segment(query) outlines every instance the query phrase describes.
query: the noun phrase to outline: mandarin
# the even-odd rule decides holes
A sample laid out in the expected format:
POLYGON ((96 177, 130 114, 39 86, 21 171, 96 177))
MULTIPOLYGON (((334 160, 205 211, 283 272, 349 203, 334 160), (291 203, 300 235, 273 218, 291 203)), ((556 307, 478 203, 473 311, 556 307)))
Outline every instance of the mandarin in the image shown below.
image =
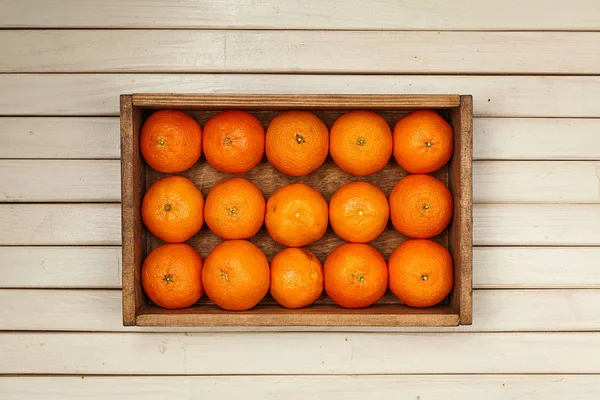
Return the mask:
POLYGON ((200 158, 202 150, 202 130, 199 124, 191 117, 181 111, 171 110, 160 110, 152 114, 143 125, 140 136, 140 150, 145 161, 156 171, 168 173, 175 173, 184 171, 192 167, 200 158))
POLYGON ((208 120, 204 128, 203 148, 206 159, 211 166, 220 171, 234 174, 247 172, 257 165, 264 155, 265 139, 264 128, 258 119, 250 113, 239 110, 230 110, 219 113, 208 120))
POLYGON ((450 222, 453 212, 453 200, 451 192, 441 181, 431 176, 423 174, 417 174, 404 177, 395 185, 389 197, 391 221, 393 225, 400 233, 413 238, 429 238, 440 234, 450 222))
POLYGON ((347 183, 337 190, 332 197, 329 206, 329 217, 331 225, 336 234, 348 242, 361 243, 370 242, 379 236, 387 226, 389 215, 389 207, 387 197, 378 187, 370 183, 361 181, 347 183))
POLYGON ((330 132, 330 154, 336 165, 346 172, 359 176, 363 176, 380 171, 388 162, 392 153, 393 143, 391 130, 384 118, 374 112, 362 110, 357 110, 341 115, 334 123, 330 132))
POLYGON ((276 255, 272 260, 270 264, 271 281, 270 288, 270 293, 277 302, 284 307, 293 309, 308 306, 317 300, 320 296, 323 290, 323 267, 317 257, 310 250, 299 248, 287 248, 276 255))
POLYGON ((399 165, 407 171, 413 173, 428 173, 438 170, 450 160, 453 150, 453 130, 446 120, 434 111, 428 110, 420 110, 412 113, 399 120, 393 131, 394 149, 393 154, 399 165))
POLYGON ((265 222, 269 234, 275 241, 289 247, 301 247, 320 239, 325 234, 328 223, 328 206, 326 201, 320 193, 308 185, 301 183, 294 183, 279 188, 268 198, 265 222))
POLYGON ((245 240, 234 240, 221 243, 212 250, 206 259, 202 272, 202 281, 207 295, 213 303, 226 310, 238 311, 247 310, 255 306, 265 296, 269 289, 270 277, 268 260, 262 251, 255 245, 245 240))
POLYGON ((388 276, 388 270, 385 260, 379 252, 369 245, 361 244, 347 243, 336 248, 327 258, 324 265, 324 286, 329 297, 338 305, 345 308, 361 308, 370 306, 379 300, 387 290, 388 276))
POLYGON ((423 239, 407 240, 396 248, 389 259, 389 284, 391 292, 404 303, 413 307, 428 307, 440 303, 451 292, 454 282, 454 278, 452 257, 446 248, 430 240, 423 239))
POLYGON ((230 240, 235 239, 246 239, 255 235, 259 230, 264 222, 265 210, 265 200, 262 192, 256 185, 244 178, 232 178, 217 184, 210 190, 206 199, 204 211, 204 218, 211 231, 222 238, 230 240))
POLYGON ((190 246, 186 244, 167 244, 154 249, 146 258, 143 263, 141 276, 143 289, 152 302, 163 308, 174 309, 189 307, 197 302, 203 296, 202 275, 203 260, 200 255, 190 246))
POLYGON ((266 135, 266 155, 270 163, 279 171, 290 176, 304 176, 314 171, 324 163, 329 150, 329 132, 327 127, 315 114, 305 111, 287 111, 274 118, 269 125, 266 135))
POLYGON ((178 176, 173 176, 158 180, 148 189, 143 198, 141 212, 142 220, 151 233, 160 239, 170 243, 177 243, 185 241, 198 232, 203 224, 203 216, 204 200, 202 194, 198 189, 189 179, 178 176))

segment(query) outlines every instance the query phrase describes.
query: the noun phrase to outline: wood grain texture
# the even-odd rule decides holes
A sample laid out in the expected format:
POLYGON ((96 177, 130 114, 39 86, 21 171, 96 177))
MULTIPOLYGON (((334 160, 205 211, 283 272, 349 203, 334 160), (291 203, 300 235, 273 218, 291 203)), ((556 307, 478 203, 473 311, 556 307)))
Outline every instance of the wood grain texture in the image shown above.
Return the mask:
POLYGON ((529 247, 525 248, 513 247, 475 247, 473 254, 474 263, 473 276, 474 287, 481 288, 600 288, 600 275, 597 270, 600 264, 600 247, 529 247))
POLYGON ((100 160, 88 160, 84 161, 66 160, 39 161, 35 160, 0 160, 0 168, 3 172, 0 176, 0 201, 6 202, 120 202, 120 166, 118 161, 100 160))
MULTIPOLYGON (((2 289, 0 293, 0 299, 5 306, 0 309, 1 329, 19 331, 104 331, 127 332, 222 332, 230 331, 251 332, 278 331, 282 332, 297 331, 322 331, 409 332, 509 332, 548 331, 600 331, 600 290, 579 289, 527 290, 474 290, 473 295, 473 324, 456 327, 399 327, 339 326, 261 326, 257 325, 237 327, 229 326, 212 327, 170 326, 166 327, 144 326, 130 327, 122 325, 121 304, 121 292, 117 290, 68 290, 2 289)), ((386 295, 385 301, 392 301, 394 296, 386 295)), ((201 301, 205 305, 209 301, 205 296, 201 301)), ((321 302, 331 305, 331 300, 321 302)), ((244 318, 241 312, 236 318, 244 318)))
POLYGON ((567 245, 578 246, 585 245, 596 246, 600 245, 600 204, 574 204, 570 205, 552 204, 478 204, 473 211, 474 222, 473 226, 474 244, 479 246, 518 245, 551 245, 558 246, 567 245))
POLYGON ((398 32, 308 31, 144 30, 1 30, 0 35, 0 49, 5 56, 0 59, 0 72, 163 72, 294 73, 312 73, 451 74, 455 73, 484 74, 595 74, 600 72, 600 32, 398 32))
POLYGON ((600 375, 505 375, 501 376, 487 375, 379 375, 357 376, 304 376, 195 376, 129 377, 89 376, 36 377, 0 377, 0 389, 5 400, 36 400, 42 397, 48 400, 62 400, 69 397, 102 400, 109 398, 116 400, 127 400, 142 396, 147 400, 163 400, 168 397, 189 400, 196 399, 200 392, 204 400, 218 400, 226 398, 243 398, 251 400, 278 398, 297 400, 309 398, 318 399, 343 400, 372 397, 384 399, 409 400, 421 399, 434 400, 446 400, 449 393, 464 400, 499 400, 523 398, 530 400, 566 399, 576 393, 578 400, 596 400, 600 395, 600 375))
POLYGON ((600 119, 541 118, 474 118, 474 159, 504 160, 600 160, 600 119))
POLYGON ((600 203, 600 162, 594 161, 526 161, 515 162, 511 161, 479 161, 474 163, 473 174, 474 202, 479 203, 600 203))
POLYGON ((119 204, 0 204, 0 245, 121 245, 121 217, 119 204))
MULTIPOLYGON (((473 287, 489 289, 498 288, 532 289, 539 288, 600 288, 600 276, 597 272, 597 267, 600 263, 600 248, 588 247, 475 247, 473 251, 473 287)), ((87 247, 83 246, 49 246, 35 247, 17 246, 7 247, 0 247, 0 273, 3 278, 0 284, 1 288, 89 288, 104 289, 121 287, 121 248, 110 246, 87 247)))
POLYGON ((553 373, 594 374, 600 372, 600 335, 594 332, 552 333, 407 333, 403 334, 375 333, 263 333, 257 334, 216 332, 212 333, 129 333, 5 333, 0 335, 0 373, 23 374, 108 374, 171 375, 304 374, 309 371, 313 374, 395 374, 532 373, 538 374, 553 373), (228 354, 235 354, 235 362, 223 353, 226 348, 228 354))
POLYGON ((428 94, 469 93, 474 96, 474 116, 549 117, 600 117, 600 103, 584 99, 600 97, 600 77, 596 76, 425 76, 338 75, 322 76, 313 75, 211 74, 0 74, 0 115, 17 116, 21 115, 114 116, 119 114, 119 95, 125 93, 159 92, 166 93, 198 93, 329 94, 428 94))
MULTIPOLYGON (((327 110, 352 110, 357 108, 382 110, 391 109, 394 114, 398 115, 397 110, 412 110, 416 108, 442 109, 455 107, 459 106, 459 95, 372 95, 368 94, 342 95, 329 94, 325 95, 269 94, 254 95, 250 94, 229 95, 215 94, 184 94, 134 93, 132 97, 134 106, 158 109, 167 108, 172 108, 196 110, 225 110, 233 108, 240 108, 252 110, 277 110, 300 109, 322 110, 326 113, 327 110)), ((263 124, 275 115, 268 113, 264 117, 263 124)), ((200 120, 211 114, 197 113, 200 120)), ((339 117, 340 112, 334 112, 329 118, 339 117)), ((326 114, 320 114, 321 119, 328 119, 326 114)), ((333 121, 326 124, 330 126, 333 121)))
POLYGON ((473 146, 472 107, 472 96, 461 96, 460 107, 450 110, 450 121, 454 134, 454 146, 453 155, 448 168, 448 186, 452 193, 454 207, 452 220, 448 229, 448 247, 454 262, 454 286, 450 295, 450 304, 454 309, 459 311, 461 324, 472 324, 472 273, 473 219, 472 215, 473 205, 473 182, 472 159, 473 146))
POLYGON ((45 246, 37 247, 10 246, 12 247, 0 247, 0 274, 3 278, 0 282, 0 287, 6 288, 121 288, 121 247, 64 247, 45 246))
MULTIPOLYGON (((474 160, 600 160, 600 119, 542 118, 474 118, 474 160), (569 138, 568 142, 564 140, 566 134, 569 138)), ((111 117, 0 117, 0 136, 4 142, 0 150, 0 158, 11 159, 28 158, 62 159, 120 159, 119 134, 119 119, 111 117)), ((474 164, 474 174, 477 174, 477 163, 474 164)), ((550 167, 555 164, 546 164, 550 167)))
POLYGON ((0 158, 7 159, 29 158, 64 159, 76 158, 81 159, 91 158, 96 159, 116 159, 120 157, 119 140, 119 127, 117 118, 88 117, 76 118, 22 118, 6 117, 0 119, 0 134, 3 144, 0 148, 0 158))
POLYGON ((93 0, 84 2, 76 0, 55 0, 47 2, 48 7, 42 7, 34 0, 4 0, 0 23, 1 27, 64 28, 194 28, 265 29, 318 29, 423 30, 599 30, 600 12, 596 9, 594 0, 575 0, 568 3, 557 1, 532 0, 525 4, 518 0, 480 3, 467 0, 461 0, 450 3, 440 0, 430 0, 425 4, 415 3, 409 0, 375 0, 371 2, 367 13, 363 4, 336 0, 310 0, 299 3, 291 0, 264 0, 257 4, 241 0, 226 1, 212 0, 179 0, 176 7, 167 7, 164 0, 152 0, 124 3, 118 0, 93 0))

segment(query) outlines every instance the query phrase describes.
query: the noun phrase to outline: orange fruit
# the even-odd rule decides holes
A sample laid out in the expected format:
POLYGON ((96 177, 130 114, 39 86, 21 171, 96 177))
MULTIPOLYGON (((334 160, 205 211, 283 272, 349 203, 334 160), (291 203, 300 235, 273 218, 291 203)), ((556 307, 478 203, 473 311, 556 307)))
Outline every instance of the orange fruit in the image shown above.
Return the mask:
POLYGON ((301 247, 318 240, 324 235, 328 224, 328 209, 327 202, 320 193, 308 185, 301 183, 294 183, 279 188, 268 198, 265 223, 270 236, 278 243, 291 247, 301 247))
POLYGON ((274 118, 269 125, 266 135, 266 155, 271 164, 282 173, 292 176, 304 176, 314 171, 323 164, 327 156, 329 148, 329 132, 327 127, 315 114, 305 111, 287 111, 274 118))
POLYGON ((321 295, 323 288, 323 269, 321 263, 313 253, 307 249, 295 248, 287 248, 276 255, 271 262, 270 267, 271 276, 270 293, 277 302, 284 307, 293 309, 308 306, 317 300, 321 295))
POLYGON ((200 125, 191 117, 181 111, 171 110, 160 110, 152 114, 143 125, 140 136, 140 149, 144 159, 154 170, 167 173, 175 173, 184 171, 192 167, 200 157, 202 149, 202 131, 200 125))
POLYGON ((330 154, 335 163, 343 170, 354 175, 363 176, 377 172, 384 168, 391 156, 393 147, 391 130, 384 118, 374 112, 361 110, 357 110, 345 114, 339 117, 332 126, 330 133, 330 154))
POLYGON ((198 189, 189 179, 178 176, 172 176, 157 181, 148 189, 143 198, 141 214, 143 222, 153 235, 167 242, 176 243, 186 241, 200 230, 203 224, 203 214, 204 200, 202 194, 198 189))
POLYGON ((233 240, 223 242, 214 248, 206 259, 202 273, 202 279, 205 291, 212 302, 224 309, 235 311, 247 310, 255 306, 268 292, 270 279, 268 260, 262 251, 255 245, 245 240, 233 240))
POLYGON ((332 197, 329 206, 329 217, 331 225, 336 234, 346 241, 357 243, 364 243, 372 241, 380 235, 386 228, 389 216, 389 207, 387 197, 378 187, 368 182, 360 181, 346 184, 337 190, 332 197))
POLYGON ((450 160, 453 152, 453 130, 447 121, 434 111, 428 110, 420 110, 412 113, 399 120, 393 130, 394 149, 393 154, 399 165, 407 171, 413 173, 428 173, 438 170, 450 160))
POLYGON ((264 222, 265 210, 265 200, 263 194, 259 188, 251 182, 243 178, 232 178, 215 185, 210 191, 206 199, 204 211, 204 217, 207 224, 213 233, 225 239, 246 239, 255 235, 259 230, 264 222))
POLYGON ((161 307, 169 309, 175 309, 188 307, 196 303, 203 295, 203 288, 201 279, 203 262, 201 257, 194 248, 186 244, 166 244, 155 249, 147 256, 143 263, 141 276, 143 289, 152 302, 161 307))
POLYGON ((386 262, 380 253, 368 244, 361 244, 347 243, 336 248, 327 258, 324 265, 324 283, 326 292, 335 303, 344 308, 361 308, 370 306, 379 300, 387 290, 388 272, 386 262))
POLYGON ((453 212, 453 199, 449 190, 442 182, 435 178, 424 174, 408 175, 400 180, 393 189, 389 198, 391 219, 393 226, 401 233, 412 238, 429 238, 440 234, 450 222, 453 212))
POLYGON ((389 284, 391 292, 404 303, 413 307, 429 307, 437 304, 446 298, 452 289, 454 281, 453 264, 452 257, 446 248, 430 240, 422 239, 405 241, 394 250, 389 260, 389 284))
POLYGON ((264 128, 258 119, 250 113, 239 110, 229 110, 218 114, 209 119, 204 128, 203 150, 208 163, 217 170, 228 173, 245 173, 257 165, 264 155, 265 139, 264 128))

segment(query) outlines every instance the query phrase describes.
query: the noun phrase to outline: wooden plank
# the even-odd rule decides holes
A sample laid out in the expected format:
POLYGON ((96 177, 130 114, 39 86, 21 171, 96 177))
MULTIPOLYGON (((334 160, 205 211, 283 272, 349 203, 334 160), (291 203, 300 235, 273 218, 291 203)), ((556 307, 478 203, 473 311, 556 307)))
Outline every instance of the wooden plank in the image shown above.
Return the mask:
MULTIPOLYGON (((562 245, 575 246, 600 245, 600 204, 476 204, 473 210, 474 246, 487 246, 504 245, 509 246, 562 245)), ((121 229, 120 206, 116 204, 0 204, 0 245, 119 245, 121 241, 121 229)))
POLYGON ((50 246, 34 247, 10 247, 0 247, 0 274, 3 278, 0 282, 0 287, 5 288, 121 288, 121 247, 54 247, 50 246))
POLYGON ((0 27, 72 28, 203 28, 264 29, 308 29, 437 30, 596 30, 600 28, 600 13, 595 6, 594 0, 574 0, 568 3, 557 1, 531 0, 525 4, 518 0, 485 3, 462 0, 449 3, 442 0, 432 0, 422 4, 407 0, 374 0, 366 13, 364 4, 334 0, 311 0, 298 3, 291 0, 263 0, 258 4, 240 0, 227 1, 207 0, 179 0, 176 7, 165 6, 164 0, 152 0, 124 3, 118 0, 97 0, 93 1, 63 0, 48 1, 46 7, 42 7, 34 0, 4 0, 2 4, 3 12, 0 16, 0 27))
POLYGON ((597 400, 600 396, 600 375, 592 375, 429 375, 305 376, 307 375, 292 376, 126 376, 120 376, 0 377, 0 388, 4 400, 35 400, 42 398, 49 400, 79 399, 102 400, 109 398, 115 400, 125 400, 142 397, 146 400, 163 400, 167 398, 194 399, 201 393, 204 400, 219 400, 227 398, 242 398, 252 400, 270 398, 284 398, 288 400, 302 400, 307 398, 337 400, 347 400, 353 398, 372 398, 406 400, 424 399, 431 400, 446 400, 449 394, 464 400, 499 400, 523 398, 530 400, 567 399, 576 394, 578 400, 597 400))
MULTIPOLYGON (((476 247, 473 251, 474 262, 473 279, 473 288, 600 288, 600 275, 597 267, 600 263, 600 248, 586 247, 551 248, 543 247, 476 247)), ((72 247, 66 246, 54 247, 50 246, 34 247, 0 247, 0 273, 3 278, 0 282, 0 288, 94 288, 101 289, 121 287, 121 247, 72 247)))
POLYGON ((588 247, 553 248, 545 247, 476 247, 473 253, 474 262, 473 277, 473 283, 475 288, 600 288, 600 275, 597 270, 600 263, 600 248, 588 247))
MULTIPOLYGON (((547 162, 525 161, 474 161, 473 166, 473 202, 481 203, 600 203, 600 161, 557 161, 547 162)), ((5 173, 0 176, 0 201, 7 202, 119 202, 121 197, 120 160, 0 160, 0 167, 5 173)))
POLYGON ((97 374, 182 375, 205 374, 215 375, 248 374, 258 375, 269 374, 285 375, 294 374, 427 374, 550 373, 594 374, 600 372, 600 336, 596 333, 449 333, 407 333, 403 334, 331 332, 321 333, 211 333, 126 333, 5 333, 0 335, 0 374, 97 374))
POLYGON ((474 245, 478 246, 517 245, 545 245, 549 246, 572 245, 600 245, 600 204, 485 204, 477 204, 473 211, 473 223, 474 245))
POLYGON ((233 108, 264 110, 310 109, 325 110, 352 110, 357 108, 372 109, 394 109, 411 110, 417 108, 447 109, 460 106, 460 96, 455 94, 437 95, 389 95, 353 94, 347 95, 319 94, 311 95, 289 94, 264 94, 260 95, 246 94, 238 94, 234 95, 226 94, 162 94, 158 93, 140 94, 133 93, 132 97, 134 106, 154 108, 178 108, 196 110, 219 110, 233 108))
POLYGON ((120 157, 120 151, 118 141, 119 119, 111 118, 93 118, 88 117, 76 118, 17 118, 5 117, 0 119, 0 137, 3 144, 0 148, 0 158, 7 159, 30 158, 57 158, 64 159, 77 158, 116 159, 120 157))
POLYGON ((516 161, 479 161, 474 163, 473 174, 474 202, 479 203, 600 203, 600 162, 594 161, 516 161))
POLYGON ((503 160, 511 159, 528 160, 600 160, 600 119, 539 118, 475 118, 474 123, 474 159, 503 160))
MULTIPOLYGON (((600 119, 538 118, 474 118, 474 160, 600 160, 600 119), (565 135, 570 138, 567 142, 565 135)), ((0 136, 4 142, 0 150, 0 158, 11 159, 27 158, 70 159, 116 159, 120 158, 119 139, 119 122, 117 118, 107 117, 36 117, 0 117, 0 136)))
POLYGON ((0 209, 0 245, 121 245, 121 225, 120 204, 1 204, 0 209))
POLYGON ((28 74, 0 74, 0 114, 13 116, 24 115, 119 115, 119 95, 123 93, 163 92, 168 93, 205 93, 340 94, 472 94, 474 98, 474 114, 478 116, 565 117, 600 117, 600 103, 585 99, 600 98, 600 76, 574 76, 570 77, 552 76, 539 77, 527 76, 434 76, 412 75, 408 76, 348 75, 319 76, 315 75, 205 74, 28 74))
POLYGON ((600 32, 406 32, 306 31, 148 30, 2 30, 0 34, 0 72, 150 72, 307 73, 451 74, 456 73, 483 74, 596 74, 600 71, 600 32))
POLYGON ((0 168, 3 172, 0 176, 0 201, 7 202, 120 202, 121 170, 119 161, 105 160, 88 160, 84 161, 68 160, 0 160, 0 168))
POLYGON ((365 331, 388 332, 502 332, 525 331, 600 331, 600 290, 588 289, 545 290, 474 290, 473 325, 465 325, 458 327, 437 327, 433 328, 421 327, 355 327, 345 326, 337 327, 283 326, 261 327, 257 326, 239 327, 123 327, 121 313, 121 292, 117 290, 70 290, 2 289, 0 293, 0 302, 4 305, 0 310, 0 318, 3 330, 62 331, 127 331, 145 332, 152 331, 170 332, 253 331, 365 331))

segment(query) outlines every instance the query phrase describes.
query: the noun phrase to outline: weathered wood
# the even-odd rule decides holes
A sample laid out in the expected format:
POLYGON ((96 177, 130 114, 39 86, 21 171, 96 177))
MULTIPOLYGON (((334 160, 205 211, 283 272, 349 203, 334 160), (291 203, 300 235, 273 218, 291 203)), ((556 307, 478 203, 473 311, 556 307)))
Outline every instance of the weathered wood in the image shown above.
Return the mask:
POLYGON ((302 72, 306 73, 453 74, 596 74, 600 72, 600 32, 409 32, 405 31, 385 32, 327 31, 185 30, 67 30, 0 30, 3 56, 0 60, 0 72, 168 72, 287 73, 302 72))
POLYGON ((163 400, 168 398, 195 399, 201 392, 203 400, 218 400, 230 398, 243 398, 249 400, 258 400, 272 398, 283 398, 287 400, 303 400, 307 398, 335 400, 347 400, 353 397, 404 400, 446 400, 450 392, 454 398, 465 400, 488 400, 525 399, 530 400, 571 399, 576 394, 576 400, 597 400, 600 396, 600 375, 477 375, 452 375, 408 375, 320 376, 301 375, 295 376, 146 376, 82 376, 44 377, 0 377, 3 400, 37 400, 42 397, 47 400, 63 400, 69 398, 92 400, 128 400, 142 397, 146 400, 163 400))
POLYGON ((401 76, 379 75, 356 75, 242 74, 0 74, 0 115, 16 116, 20 115, 115 116, 119 114, 118 96, 122 93, 159 92, 196 94, 200 93, 327 94, 416 94, 471 93, 477 100, 474 104, 474 116, 544 117, 600 117, 600 102, 582 101, 581 93, 585 93, 585 98, 600 98, 600 76, 475 76, 405 75, 401 76))
MULTIPOLYGON (((453 162, 468 163, 458 169, 453 188, 457 190, 456 202, 462 209, 461 197, 468 202, 468 209, 459 211, 460 230, 457 235, 464 231, 470 236, 465 217, 471 215, 471 129, 472 111, 470 100, 456 96, 387 96, 367 95, 356 96, 332 95, 328 96, 302 95, 202 95, 136 94, 121 97, 132 101, 132 106, 143 119, 156 109, 167 108, 186 109, 200 124, 204 124, 217 112, 230 108, 250 109, 266 127, 279 112, 274 110, 301 108, 312 110, 329 126, 346 111, 365 106, 381 114, 391 127, 411 109, 434 108, 448 119, 447 107, 451 107, 451 119, 455 125, 455 136, 469 135, 463 143, 459 138, 453 162), (462 182, 466 177, 469 181, 467 190, 462 182), (459 100, 468 102, 458 108, 459 100)), ((135 324, 157 326, 274 326, 282 325, 333 326, 438 326, 458 324, 459 307, 471 307, 470 301, 464 300, 449 306, 445 303, 428 309, 412 309, 397 302, 390 304, 380 303, 364 310, 346 310, 331 304, 314 304, 302 310, 287 310, 275 304, 264 303, 244 313, 227 312, 211 304, 200 304, 183 310, 165 310, 145 304, 144 298, 131 299, 130 285, 132 279, 126 259, 130 245, 125 238, 133 232, 126 216, 132 213, 132 203, 126 199, 127 190, 137 195, 142 187, 151 185, 168 175, 149 169, 145 172, 132 179, 123 175, 123 217, 124 225, 123 270, 124 304, 136 303, 135 324)), ((344 172, 329 158, 319 169, 305 177, 291 178, 275 170, 266 159, 244 176, 254 182, 267 198, 280 186, 293 182, 302 182, 311 185, 328 200, 339 187, 358 178, 344 172)), ((206 197, 213 185, 231 176, 216 171, 203 160, 182 175, 191 179, 206 197)), ((387 194, 406 173, 395 161, 391 160, 381 172, 361 178, 378 186, 387 194)), ((405 238, 389 224, 385 231, 371 243, 386 259, 405 238)), ((222 240, 205 228, 187 241, 205 258, 222 240)), ((320 240, 307 246, 324 262, 329 253, 343 242, 330 228, 320 240)), ((251 239, 270 259, 284 247, 274 242, 264 228, 251 239)), ((454 255, 458 268, 470 268, 470 240, 455 249, 461 252, 469 251, 469 255, 454 255)), ((124 110, 122 118, 126 119, 124 136, 126 141, 138 141, 139 126, 131 133, 129 110, 124 110)), ((131 169, 131 165, 141 161, 131 159, 131 151, 123 146, 122 170, 131 169)), ((146 244, 148 253, 163 243, 148 233, 146 244)), ((446 166, 435 174, 443 183, 448 183, 448 170, 446 166)), ((434 239, 447 246, 447 232, 434 239)), ((471 296, 469 281, 468 290, 461 289, 460 296, 471 296)), ((461 272, 456 277, 457 286, 461 287, 461 272)), ((127 324, 132 324, 129 312, 125 318, 127 324)), ((139 288, 141 284, 138 279, 133 285, 139 288)), ((464 310, 465 314, 470 316, 471 310, 464 310)), ((142 249, 142 258, 147 253, 142 249)), ((132 153, 139 157, 139 151, 132 153)))
POLYGON ((595 6, 594 0, 553 1, 550 8, 546 0, 530 0, 524 3, 520 0, 510 0, 486 2, 430 0, 425 3, 416 3, 410 0, 372 0, 368 9, 360 2, 341 2, 337 0, 311 0, 299 2, 292 0, 261 0, 259 4, 242 0, 178 0, 176 8, 162 0, 146 0, 141 3, 116 0, 53 0, 44 8, 35 0, 4 0, 0 23, 1 27, 64 28, 187 28, 249 29, 356 30, 593 30, 600 29, 600 13, 595 6))
POLYGON ((600 374, 600 335, 596 332, 520 333, 406 333, 402 334, 333 332, 311 333, 200 333, 31 333, 17 333, 0 333, 0 374, 68 374, 205 375, 252 375, 320 374, 450 374, 523 373, 538 374, 551 373, 600 374))
POLYGON ((449 229, 449 242, 448 246, 453 258, 455 281, 450 297, 450 305, 460 312, 460 322, 467 325, 472 323, 472 271, 473 219, 472 215, 473 205, 472 193, 473 189, 472 154, 472 131, 472 96, 461 96, 461 106, 452 110, 450 114, 450 120, 454 133, 454 153, 449 165, 448 185, 452 193, 454 202, 454 213, 449 229))

